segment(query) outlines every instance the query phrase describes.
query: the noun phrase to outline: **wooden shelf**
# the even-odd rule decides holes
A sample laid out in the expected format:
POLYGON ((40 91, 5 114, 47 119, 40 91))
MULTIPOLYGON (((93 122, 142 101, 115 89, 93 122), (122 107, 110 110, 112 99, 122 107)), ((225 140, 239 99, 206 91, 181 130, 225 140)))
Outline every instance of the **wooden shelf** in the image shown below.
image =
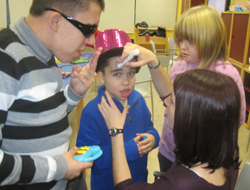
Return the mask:
POLYGON ((227 35, 228 51, 229 60, 236 68, 239 72, 240 73, 243 84, 245 90, 246 110, 246 115, 245 122, 244 126, 248 129, 250 129, 250 120, 249 116, 250 102, 250 72, 249 68, 250 64, 249 65, 250 49, 250 12, 232 12, 226 11, 228 12, 223 12, 221 13, 222 19, 223 19, 226 26, 227 31, 227 35))
MULTIPOLYGON (((165 47, 166 43, 166 38, 162 37, 150 37, 150 40, 154 41, 156 45, 164 45, 165 47)), ((137 44, 142 45, 147 44, 151 44, 150 41, 146 41, 146 40, 145 36, 138 36, 137 39, 137 44)))
POLYGON ((244 89, 248 91, 249 93, 250 91, 250 87, 246 86, 244 86, 244 89))
POLYGON ((250 105, 248 104, 246 104, 246 110, 249 111, 250 105))
MULTIPOLYGON (((159 31, 158 30, 158 26, 151 26, 147 28, 141 27, 139 27, 135 28, 135 43, 144 47, 148 49, 152 50, 151 44, 150 40, 154 41, 156 49, 167 49, 166 47, 168 46, 167 37, 168 36, 164 37, 150 36, 150 39, 147 41, 145 36, 139 36, 138 34, 142 31, 146 29, 148 29, 150 33, 159 31)), ((159 26, 160 28, 164 28, 166 31, 166 36, 167 34, 167 30, 166 26, 159 26)))

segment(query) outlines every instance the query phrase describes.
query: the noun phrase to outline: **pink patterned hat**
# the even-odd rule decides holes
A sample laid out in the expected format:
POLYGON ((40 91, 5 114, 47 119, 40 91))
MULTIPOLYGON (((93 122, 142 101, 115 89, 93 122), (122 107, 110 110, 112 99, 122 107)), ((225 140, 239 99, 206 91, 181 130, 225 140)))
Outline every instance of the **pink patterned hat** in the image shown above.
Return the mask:
POLYGON ((97 48, 101 47, 103 48, 102 52, 104 52, 110 49, 118 47, 123 47, 125 46, 127 42, 131 43, 131 40, 128 34, 125 32, 119 29, 106 29, 108 30, 104 30, 100 32, 99 32, 96 38, 95 48, 97 49, 97 48))
MULTIPOLYGON (((119 29, 109 29, 99 32, 96 38, 95 48, 98 49, 96 48, 102 47, 103 49, 101 55, 100 55, 97 63, 96 72, 97 73, 102 70, 102 69, 108 65, 107 60, 108 59, 112 57, 119 56, 121 56, 123 52, 123 48, 126 44, 127 42, 132 43, 130 38, 128 34, 125 32, 119 29)), ((136 73, 138 73, 140 69, 140 67, 137 67, 136 69, 136 73)))

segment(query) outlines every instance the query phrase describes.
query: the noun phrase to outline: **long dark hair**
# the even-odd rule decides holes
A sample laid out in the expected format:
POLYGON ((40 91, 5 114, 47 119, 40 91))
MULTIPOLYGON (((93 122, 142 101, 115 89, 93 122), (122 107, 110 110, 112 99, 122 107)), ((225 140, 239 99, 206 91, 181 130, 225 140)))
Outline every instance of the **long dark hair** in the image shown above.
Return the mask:
POLYGON ((237 86, 233 79, 223 74, 207 70, 195 69, 197 70, 191 70, 177 76, 174 82, 174 90, 176 101, 174 124, 174 130, 173 128, 176 146, 175 152, 177 161, 177 164, 183 164, 190 167, 198 163, 208 163, 207 167, 214 170, 221 167, 225 168, 229 173, 239 167, 239 151, 237 143, 238 135, 238 130, 240 118, 240 111, 241 103, 240 94, 237 86))

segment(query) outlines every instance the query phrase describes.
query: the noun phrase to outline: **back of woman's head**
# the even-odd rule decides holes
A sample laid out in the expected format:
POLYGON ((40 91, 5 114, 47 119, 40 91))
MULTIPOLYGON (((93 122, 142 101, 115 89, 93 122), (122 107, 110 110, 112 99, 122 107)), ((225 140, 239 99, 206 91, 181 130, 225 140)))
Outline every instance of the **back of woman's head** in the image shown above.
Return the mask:
POLYGON ((174 134, 176 146, 175 152, 176 154, 177 163, 186 165, 190 167, 198 163, 208 163, 208 168, 213 169, 224 167, 229 172, 238 167, 238 147, 237 143, 239 122, 240 118, 240 109, 241 103, 239 90, 232 78, 223 74, 207 70, 198 69, 189 71, 177 76, 174 82, 174 90, 176 101, 174 124, 174 134))
MULTIPOLYGON (((224 62, 227 60, 227 43, 226 41, 227 33, 225 25, 221 17, 217 11, 214 7, 210 6, 202 5, 204 6, 196 6, 189 9, 180 16, 175 25, 174 30, 174 38, 177 45, 180 49, 180 40, 187 40, 195 44, 197 48, 198 54, 200 60, 200 64, 199 68, 203 69, 203 68, 208 67, 213 63, 220 59, 224 62)), ((181 60, 183 55, 180 55, 181 60)))

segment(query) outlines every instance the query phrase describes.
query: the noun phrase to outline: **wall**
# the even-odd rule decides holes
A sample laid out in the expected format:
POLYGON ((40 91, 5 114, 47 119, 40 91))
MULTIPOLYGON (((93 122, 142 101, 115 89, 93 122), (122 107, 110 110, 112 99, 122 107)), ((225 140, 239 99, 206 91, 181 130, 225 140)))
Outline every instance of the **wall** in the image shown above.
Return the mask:
POLYGON ((27 16, 29 13, 29 9, 31 5, 32 1, 33 0, 9 0, 10 12, 10 17, 12 26, 21 16, 27 16))
MULTIPOLYGON (((167 26, 168 29, 172 29, 174 24, 176 20, 177 0, 105 0, 106 7, 104 12, 102 14, 101 19, 99 25, 99 30, 107 29, 112 28, 118 28, 130 33, 134 33, 134 24, 138 22, 145 21, 151 26, 167 26), (135 6, 136 8, 136 16, 135 13, 135 6), (134 5, 136 1, 136 6, 134 5)), ((10 12, 11 24, 13 24, 22 16, 28 16, 29 10, 32 0, 9 0, 10 8, 10 12)), ((0 25, 6 25, 6 6, 5 4, 6 0, 0 0, 0 14, 1 18, 0 21, 0 25)))
POLYGON ((105 0, 105 11, 106 12, 102 13, 101 20, 99 26, 100 30, 111 28, 118 28, 123 30, 129 33, 134 33, 134 25, 139 22, 146 21, 149 26, 167 26, 168 29, 173 29, 174 24, 176 20, 177 0, 118 0, 105 0))
MULTIPOLYGON (((10 20, 12 25, 22 16, 26 16, 28 15, 30 6, 31 6, 32 0, 9 0, 10 12, 10 20)), ((7 26, 6 9, 6 0, 0 0, 0 26, 7 26)))
POLYGON ((221 13, 221 12, 225 11, 226 0, 208 0, 208 5, 210 5, 216 8, 216 9, 219 13, 220 15, 221 13))
POLYGON ((6 27, 7 25, 6 10, 6 0, 0 0, 0 27, 6 27))
POLYGON ((105 11, 102 13, 101 18, 98 29, 101 30, 114 28, 117 29, 121 29, 129 33, 133 33, 134 29, 134 9, 135 1, 133 0, 106 0, 105 3, 105 11))
POLYGON ((177 0, 136 0, 136 16, 135 14, 136 19, 136 23, 139 23, 143 21, 146 21, 149 26, 167 26, 167 30, 168 29, 172 30, 176 21, 177 5, 177 0))

